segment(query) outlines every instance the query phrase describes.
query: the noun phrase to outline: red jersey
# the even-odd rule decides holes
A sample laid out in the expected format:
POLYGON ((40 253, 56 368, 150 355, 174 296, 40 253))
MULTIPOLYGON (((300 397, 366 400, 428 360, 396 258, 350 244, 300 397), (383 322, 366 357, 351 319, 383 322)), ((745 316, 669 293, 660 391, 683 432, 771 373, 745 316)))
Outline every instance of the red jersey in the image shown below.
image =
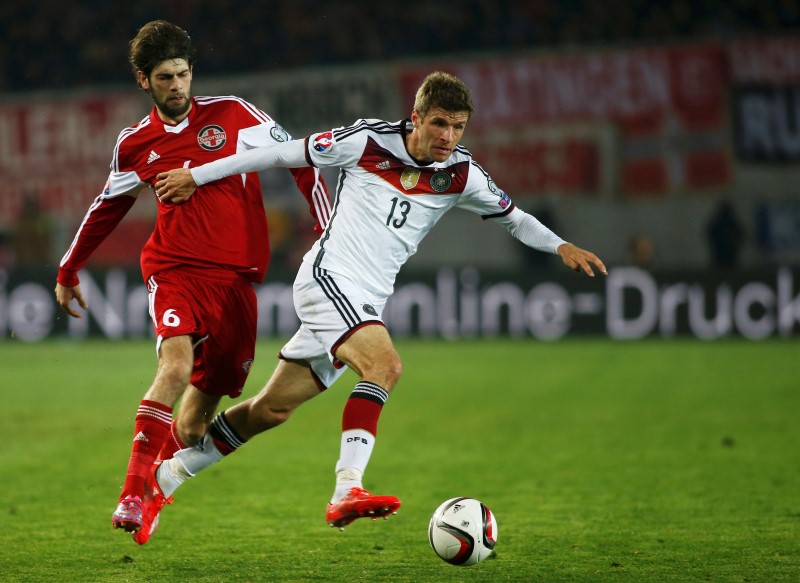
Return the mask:
MULTIPOLYGON (((192 107, 187 117, 178 125, 169 125, 159 119, 155 106, 147 118, 121 132, 114 150, 109 177, 104 189, 90 207, 70 247, 60 263, 58 282, 69 287, 79 284, 77 275, 92 253, 127 213, 142 189, 155 186, 157 173, 179 167, 192 167, 245 150, 288 140, 289 136, 274 120, 248 102, 233 96, 192 98, 192 107)), ((260 284, 265 275, 270 257, 266 215, 260 181, 256 172, 229 177, 200 187, 194 195, 184 204, 159 203, 155 229, 141 251, 140 263, 144 281, 156 273, 182 266, 236 272, 249 281, 260 284)), ((317 168, 291 169, 299 189, 308 202, 320 233, 330 216, 330 205, 327 190, 317 168)))

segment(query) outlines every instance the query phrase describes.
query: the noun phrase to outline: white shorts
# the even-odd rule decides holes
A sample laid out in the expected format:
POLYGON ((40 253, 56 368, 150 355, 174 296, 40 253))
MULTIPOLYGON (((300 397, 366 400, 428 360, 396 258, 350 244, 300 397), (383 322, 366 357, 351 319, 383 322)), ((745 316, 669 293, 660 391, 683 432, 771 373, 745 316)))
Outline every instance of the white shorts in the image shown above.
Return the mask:
POLYGON ((371 297, 347 277, 316 267, 304 261, 299 270, 293 286, 294 307, 301 322, 300 328, 280 351, 280 357, 289 360, 303 360, 308 362, 317 378, 327 389, 346 371, 346 366, 334 357, 335 350, 357 329, 365 325, 383 324, 381 316, 387 298, 371 297))

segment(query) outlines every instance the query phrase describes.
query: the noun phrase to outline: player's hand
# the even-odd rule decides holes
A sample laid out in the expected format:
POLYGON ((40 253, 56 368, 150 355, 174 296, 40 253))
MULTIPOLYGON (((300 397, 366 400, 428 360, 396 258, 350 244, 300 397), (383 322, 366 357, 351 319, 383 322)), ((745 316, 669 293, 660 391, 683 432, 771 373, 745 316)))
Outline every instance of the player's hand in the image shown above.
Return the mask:
POLYGON ((566 266, 576 271, 582 272, 591 277, 595 276, 593 265, 602 275, 607 275, 607 269, 601 260, 593 253, 582 249, 570 243, 566 243, 559 246, 557 251, 563 262, 566 266))
POLYGON ((88 309, 88 305, 83 296, 79 285, 72 287, 66 287, 58 283, 57 284, 55 290, 57 303, 71 316, 77 318, 81 318, 81 313, 72 307, 71 302, 73 298, 77 300, 79 306, 86 310, 88 309))
POLYGON ((160 202, 178 204, 185 202, 192 196, 197 186, 188 168, 179 168, 160 173, 156 176, 155 192, 160 202))

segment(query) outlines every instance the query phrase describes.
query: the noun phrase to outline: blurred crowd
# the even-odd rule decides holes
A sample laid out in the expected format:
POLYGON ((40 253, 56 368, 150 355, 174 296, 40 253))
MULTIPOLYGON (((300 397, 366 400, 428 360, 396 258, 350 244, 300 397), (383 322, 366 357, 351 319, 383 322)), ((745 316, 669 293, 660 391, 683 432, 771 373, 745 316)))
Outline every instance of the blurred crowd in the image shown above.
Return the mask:
POLYGON ((517 0, 414 0, 373 2, 365 0, 250 0, 246 2, 195 0, 116 2, 89 0, 68 3, 61 0, 30 0, 0 3, 0 93, 125 83, 133 80, 126 61, 127 41, 149 20, 163 18, 181 25, 194 37, 198 50, 198 66, 205 76, 245 73, 293 67, 355 63, 462 53, 574 46, 608 46, 696 39, 738 38, 762 34, 786 34, 800 30, 800 3, 796 0, 517 0))

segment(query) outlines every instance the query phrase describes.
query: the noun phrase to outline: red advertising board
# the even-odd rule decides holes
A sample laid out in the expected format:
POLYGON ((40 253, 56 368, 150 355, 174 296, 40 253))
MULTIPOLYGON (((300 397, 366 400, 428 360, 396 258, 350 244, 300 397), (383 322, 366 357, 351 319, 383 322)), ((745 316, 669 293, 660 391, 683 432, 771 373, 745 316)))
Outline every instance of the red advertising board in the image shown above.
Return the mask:
POLYGON ((752 39, 730 43, 726 48, 728 61, 730 65, 731 82, 738 84, 752 84, 782 86, 800 84, 800 38, 794 37, 772 39, 752 39))
POLYGON ((45 210, 54 213, 82 216, 92 199, 100 193, 106 181, 114 147, 119 132, 145 116, 150 105, 138 95, 110 93, 102 96, 72 96, 59 98, 0 103, 0 172, 3 177, 3 195, 0 199, 0 219, 7 223, 17 215, 23 198, 27 196, 36 197, 45 210))

